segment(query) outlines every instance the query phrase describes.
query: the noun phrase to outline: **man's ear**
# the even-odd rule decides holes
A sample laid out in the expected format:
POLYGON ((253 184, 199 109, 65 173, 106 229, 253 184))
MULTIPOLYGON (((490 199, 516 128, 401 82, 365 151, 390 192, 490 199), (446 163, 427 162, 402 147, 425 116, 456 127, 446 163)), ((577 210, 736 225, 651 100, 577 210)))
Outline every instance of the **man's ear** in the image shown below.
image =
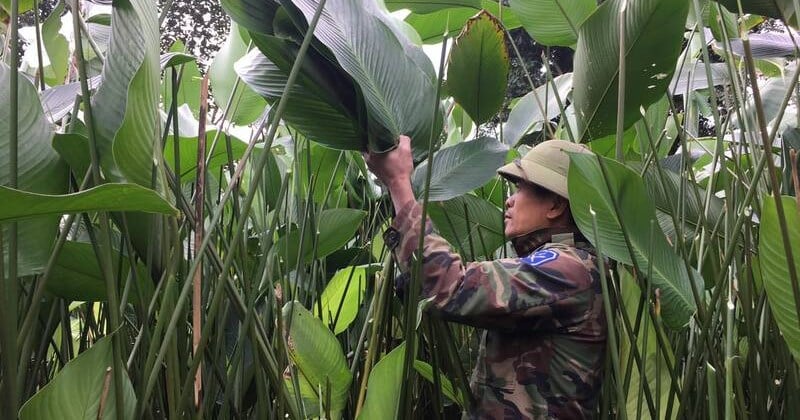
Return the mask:
POLYGON ((547 211, 546 216, 548 219, 553 220, 560 218, 566 212, 569 207, 569 201, 560 196, 555 195, 553 198, 552 203, 549 210, 547 211))

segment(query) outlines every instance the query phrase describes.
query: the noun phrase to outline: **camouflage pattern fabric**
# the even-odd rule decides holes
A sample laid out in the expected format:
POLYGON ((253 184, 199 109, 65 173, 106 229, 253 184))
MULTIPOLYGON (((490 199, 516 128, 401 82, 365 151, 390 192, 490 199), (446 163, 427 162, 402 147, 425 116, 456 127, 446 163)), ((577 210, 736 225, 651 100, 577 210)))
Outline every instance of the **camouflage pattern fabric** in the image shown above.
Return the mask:
MULTIPOLYGON (((513 243, 519 257, 480 262, 464 263, 447 242, 435 233, 431 222, 427 219, 422 260, 422 297, 429 301, 428 307, 446 319, 485 329, 471 383, 476 405, 464 418, 497 419, 594 418, 601 381, 607 329, 603 308, 600 279, 593 250, 577 231, 563 228, 540 231, 515 239, 513 243)), ((421 224, 421 205, 409 201, 397 215, 387 240, 402 271, 407 272, 411 269, 418 243, 421 224)))

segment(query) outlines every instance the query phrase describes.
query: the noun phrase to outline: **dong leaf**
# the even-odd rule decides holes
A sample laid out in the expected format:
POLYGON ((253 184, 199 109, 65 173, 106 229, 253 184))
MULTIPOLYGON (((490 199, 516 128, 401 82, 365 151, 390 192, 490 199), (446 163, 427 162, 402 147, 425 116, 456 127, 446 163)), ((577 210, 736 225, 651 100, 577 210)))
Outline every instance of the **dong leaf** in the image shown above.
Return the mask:
POLYGON ((372 371, 368 380, 366 400, 358 419, 363 420, 383 418, 396 418, 400 392, 402 385, 403 367, 406 349, 405 342, 381 358, 372 371))
MULTIPOLYGON (((72 301, 107 301, 108 296, 106 280, 102 273, 94 247, 89 243, 67 241, 62 247, 47 283, 48 291, 59 297, 72 301)), ((146 267, 140 263, 135 265, 135 272, 132 273, 130 259, 125 256, 120 257, 119 251, 114 250, 111 254, 113 258, 112 262, 114 269, 122 273, 122 278, 126 279, 130 275, 135 275, 135 283, 129 295, 129 302, 141 302, 148 305, 153 293, 153 283, 147 272, 146 267)))
POLYGON ((476 124, 484 123, 497 113, 503 103, 508 82, 509 60, 504 33, 501 23, 486 11, 483 11, 469 20, 452 47, 448 60, 447 75, 448 90, 455 100, 469 115, 476 124))
MULTIPOLYGON (((421 49, 410 41, 392 18, 375 2, 364 2, 356 0, 331 0, 325 3, 325 8, 314 31, 315 36, 332 52, 342 69, 349 74, 361 90, 368 114, 369 150, 381 152, 392 149, 398 136, 404 134, 413 138, 413 147, 418 154, 428 149, 428 139, 437 140, 441 129, 441 116, 435 116, 434 109, 438 110, 438 100, 436 96, 436 76, 431 62, 421 49)), ((319 0, 293 0, 294 4, 302 11, 307 20, 311 20, 320 4, 319 0)))
POLYGON ((298 263, 306 263, 316 258, 321 258, 329 255, 346 244, 351 239, 358 229, 366 213, 360 210, 343 208, 339 209, 330 209, 322 211, 319 217, 319 223, 312 233, 312 227, 307 225, 304 229, 295 229, 280 238, 272 248, 278 252, 283 261, 290 268, 294 268, 298 263))
POLYGON ((438 11, 444 9, 459 7, 463 7, 475 9, 476 11, 481 9, 481 4, 479 0, 438 0, 434 2, 427 0, 385 0, 384 3, 388 10, 393 11, 403 9, 407 9, 414 13, 424 14, 438 11))
MULTIPOLYGON (((440 372, 439 375, 439 379, 441 383, 441 391, 446 397, 457 404, 462 407, 464 406, 463 398, 461 397, 460 393, 456 394, 456 390, 452 385, 451 381, 440 372)), ((431 384, 435 384, 434 374, 432 366, 425 362, 419 360, 415 360, 413 365, 415 370, 431 384)))
MULTIPOLYGON (((742 12, 760 15, 778 19, 788 19, 793 22, 796 22, 794 6, 794 0, 741 0, 742 12)), ((729 10, 738 13, 739 9, 739 0, 719 0, 718 2, 729 10)))
MULTIPOLYGON (((35 88, 25 77, 18 77, 17 125, 18 189, 33 193, 52 194, 64 193, 67 189, 67 168, 51 145, 54 129, 45 117, 35 88)), ((41 271, 48 258, 50 246, 55 238, 58 220, 57 216, 52 216, 27 220, 17 225, 18 251, 18 274, 27 275, 41 271)), ((11 176, 10 155, 10 132, 11 124, 9 108, 7 105, 0 113, 0 185, 9 185, 11 176)), ((0 103, 10 104, 10 83, 11 69, 0 62, 0 103)), ((23 204, 7 197, 0 208, 0 212, 10 211, 12 207, 25 214, 28 210, 23 204)), ((3 243, 7 245, 10 241, 8 225, 2 225, 3 243)), ((3 247, 3 258, 8 259, 8 245, 3 247)), ((8 270, 7 261, 3 266, 8 270)))
POLYGON ((790 264, 794 265, 795 274, 800 272, 800 213, 794 197, 782 196, 781 201, 783 207, 789 240, 793 261, 788 259, 779 222, 776 203, 773 197, 764 197, 758 247, 761 264, 761 272, 771 311, 774 316, 783 337, 796 361, 800 364, 800 328, 795 300, 800 297, 795 295, 790 274, 790 264))
POLYGON ((503 214, 502 210, 486 200, 470 194, 465 194, 446 201, 436 202, 430 202, 428 209, 429 215, 439 234, 458 249, 460 254, 471 260, 476 260, 481 257, 491 256, 505 242, 503 214))
POLYGON ((696 309, 692 287, 702 290, 703 280, 693 268, 687 272, 685 261, 672 249, 659 227, 655 209, 642 180, 637 173, 617 162, 606 158, 584 154, 572 154, 568 175, 570 206, 578 227, 583 231, 594 245, 599 243, 606 255, 625 264, 636 264, 643 275, 651 274, 652 287, 661 289, 661 313, 665 324, 673 328, 679 328, 685 325, 696 309), (596 214, 598 235, 594 236, 592 211, 596 214))
POLYGON ((0 186, 0 202, 7 203, 0 207, 0 222, 29 219, 39 216, 58 216, 68 213, 100 211, 133 211, 177 215, 177 210, 154 191, 134 184, 124 184, 108 183, 76 193, 63 195, 53 195, 41 194, 18 190, 0 186))
POLYGON ((160 140, 161 122, 159 115, 160 56, 158 20, 155 9, 145 0, 132 0, 124 2, 114 2, 111 38, 103 68, 102 83, 93 97, 93 109, 101 161, 105 175, 113 181, 128 181, 150 187, 152 182, 154 146, 160 140))
POLYGON ((566 73, 555 78, 552 82, 538 87, 521 98, 511 110, 507 120, 503 127, 503 140, 505 144, 512 146, 517 144, 523 136, 543 123, 559 115, 560 111, 559 104, 559 99, 562 105, 566 104, 567 95, 572 90, 572 73, 566 73))
POLYGON ((136 396, 131 382, 125 372, 110 373, 122 376, 122 392, 124 413, 117 413, 116 393, 112 382, 106 392, 103 412, 98 414, 106 380, 107 370, 113 366, 112 336, 106 336, 98 341, 91 347, 66 364, 49 382, 23 405, 19 412, 20 420, 58 419, 94 420, 98 418, 115 419, 131 419, 135 418, 136 396))
POLYGON ((352 266, 344 268, 336 272, 329 282, 320 297, 322 314, 321 318, 324 325, 332 325, 334 334, 339 334, 347 329, 350 324, 354 321, 363 300, 367 282, 375 271, 381 267, 378 263, 373 265, 352 266))
MULTIPOLYGON (((478 12, 474 7, 460 7, 452 8, 448 7, 429 13, 413 13, 408 16, 405 21, 416 30, 423 43, 428 44, 440 42, 444 33, 450 36, 456 34, 461 30, 467 21, 478 12)), ((521 23, 514 13, 509 7, 503 6, 501 13, 498 2, 489 0, 480 0, 480 9, 484 9, 501 20, 504 27, 509 30, 520 27, 521 23)))
POLYGON ((266 102, 246 84, 240 82, 234 94, 234 88, 238 76, 235 71, 234 64, 240 59, 247 54, 250 37, 245 31, 240 30, 239 26, 233 21, 227 38, 212 62, 209 69, 209 76, 213 93, 214 102, 220 110, 227 110, 229 101, 231 105, 227 118, 237 124, 244 125, 253 122, 260 116, 266 106, 266 102))
MULTIPOLYGON (((280 6, 275 0, 221 0, 220 4, 232 21, 245 30, 268 34, 272 34, 272 23, 280 6)), ((232 23, 231 31, 235 30, 232 23)))
POLYGON ((512 0, 509 5, 519 18, 523 26, 536 42, 546 46, 574 46, 578 38, 578 30, 583 22, 597 7, 595 0, 512 0))
POLYGON ((639 108, 647 106, 661 98, 675 68, 675 62, 681 50, 685 23, 690 2, 669 0, 642 0, 633 2, 624 0, 610 0, 602 3, 580 28, 578 42, 574 60, 574 89, 573 96, 581 138, 597 138, 614 133, 616 129, 619 74, 619 30, 621 16, 620 7, 625 6, 625 74, 624 128, 628 128, 640 118, 639 108))
MULTIPOLYGON (((496 170, 505 163, 505 158, 508 148, 493 138, 483 137, 475 140, 463 142, 453 146, 439 150, 432 159, 432 170, 429 197, 430 201, 441 201, 450 199, 466 193, 483 185, 496 174, 496 170)), ((418 192, 423 191, 428 168, 428 160, 415 169, 412 178, 412 183, 418 192)))
POLYGON ((167 67, 171 67, 170 72, 164 76, 164 108, 169 109, 172 105, 173 96, 172 87, 172 76, 171 72, 179 72, 180 79, 175 100, 177 107, 186 104, 194 117, 199 116, 200 100, 200 91, 201 77, 195 57, 183 53, 185 46, 177 39, 170 48, 170 53, 165 54, 160 56, 160 67, 162 70, 167 67))
MULTIPOLYGON (((283 117, 289 125, 295 128, 311 140, 332 148, 343 149, 364 150, 365 146, 354 119, 348 115, 348 110, 341 104, 331 104, 316 94, 318 93, 296 83, 290 89, 290 99, 287 103, 283 117)), ((289 76, 259 50, 252 50, 235 64, 236 71, 241 78, 251 89, 271 102, 277 101, 283 93, 289 76)))
MULTIPOLYGON (((215 176, 219 175, 219 168, 228 164, 229 160, 235 162, 239 160, 244 154, 247 144, 242 140, 224 133, 220 134, 216 147, 212 148, 215 139, 218 133, 215 129, 206 132, 206 153, 207 169, 211 175, 215 176), (231 154, 229 157, 226 142, 230 141, 231 154)), ((181 182, 189 182, 196 179, 198 143, 197 137, 184 138, 180 137, 179 142, 180 158, 178 163, 180 167, 180 176, 181 182)), ((175 168, 175 138, 171 136, 166 139, 164 150, 164 160, 174 172, 175 168)))
POLYGON ((342 411, 347 401, 349 388, 352 378, 345 358, 340 345, 333 333, 317 318, 298 302, 292 301, 285 304, 283 308, 283 317, 284 327, 288 335, 287 350, 291 359, 313 390, 330 390, 330 394, 319 396, 323 404, 331 403, 328 408, 334 417, 338 419, 338 413, 342 411))
POLYGON ((45 70, 45 81, 48 85, 53 86, 60 85, 64 83, 67 77, 69 62, 70 49, 67 39, 59 32, 61 28, 61 15, 64 9, 64 3, 60 0, 59 2, 42 24, 41 35, 43 45, 49 59, 50 64, 45 70))

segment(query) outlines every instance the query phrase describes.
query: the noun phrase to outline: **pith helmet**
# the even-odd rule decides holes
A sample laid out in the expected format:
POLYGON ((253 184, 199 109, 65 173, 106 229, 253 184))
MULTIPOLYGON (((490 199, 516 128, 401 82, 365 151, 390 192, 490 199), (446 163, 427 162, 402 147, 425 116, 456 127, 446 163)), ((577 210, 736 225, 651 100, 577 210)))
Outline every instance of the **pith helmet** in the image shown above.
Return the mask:
POLYGON ((497 172, 502 176, 512 181, 521 180, 541 186, 563 197, 569 199, 567 183, 567 177, 570 160, 567 152, 582 153, 593 153, 584 145, 563 140, 548 140, 537 145, 521 158, 498 169, 497 172))

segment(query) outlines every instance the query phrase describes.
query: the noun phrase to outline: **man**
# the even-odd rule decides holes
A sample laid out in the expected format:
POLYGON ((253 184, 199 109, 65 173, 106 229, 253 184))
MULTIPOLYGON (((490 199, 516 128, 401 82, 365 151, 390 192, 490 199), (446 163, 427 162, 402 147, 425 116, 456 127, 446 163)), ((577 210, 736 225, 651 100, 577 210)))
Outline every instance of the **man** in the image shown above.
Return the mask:
MULTIPOLYGON (((519 257, 480 262, 464 263, 445 240, 435 233, 430 221, 426 221, 422 266, 422 297, 430 300, 432 309, 447 319, 485 329, 477 363, 470 383, 477 404, 467 418, 515 419, 534 418, 593 418, 601 382, 606 338, 606 322, 603 311, 600 281, 594 251, 577 229, 570 213, 567 188, 568 152, 590 153, 584 146, 561 140, 550 140, 536 146, 521 159, 500 168, 497 172, 516 185, 516 191, 506 200, 505 235, 510 238, 519 257)), ((385 236, 402 271, 410 269, 421 231, 421 207, 415 200, 410 182, 413 166, 409 137, 401 136, 397 148, 388 153, 366 155, 369 168, 388 188, 396 213, 394 223, 385 236)))

